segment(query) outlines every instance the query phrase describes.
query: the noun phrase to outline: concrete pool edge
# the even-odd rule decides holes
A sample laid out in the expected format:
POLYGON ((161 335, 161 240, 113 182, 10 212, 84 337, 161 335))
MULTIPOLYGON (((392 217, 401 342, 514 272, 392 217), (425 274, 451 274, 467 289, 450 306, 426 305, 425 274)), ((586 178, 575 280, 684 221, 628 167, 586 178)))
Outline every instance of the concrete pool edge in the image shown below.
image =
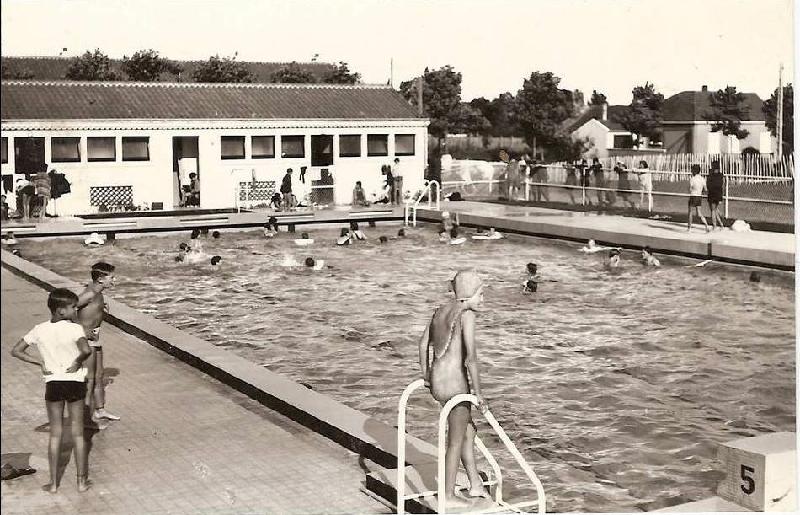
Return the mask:
MULTIPOLYGON (((647 245, 655 252, 701 259, 710 259, 730 263, 752 266, 758 266, 792 272, 795 272, 795 254, 771 249, 749 247, 726 243, 710 241, 696 241, 679 238, 668 238, 656 236, 648 236, 636 233, 570 225, 561 225, 553 221, 537 220, 507 219, 501 216, 479 215, 459 211, 459 221, 462 226, 485 228, 491 227, 508 233, 586 243, 590 239, 594 239, 597 243, 638 250, 647 245)), ((436 223, 441 222, 441 211, 431 209, 419 208, 416 216, 419 221, 436 223)))
MULTIPOLYGON (((279 374, 268 370, 233 353, 171 326, 113 299, 109 299, 109 314, 105 317, 107 322, 182 361, 281 414, 386 468, 395 468, 397 431, 394 427, 371 417, 323 394, 318 393, 279 374)), ((0 256, 2 266, 14 274, 48 291, 58 288, 66 288, 80 291, 82 285, 2 249, 0 256)), ((408 434, 406 464, 427 463, 436 459, 436 447, 408 434)))

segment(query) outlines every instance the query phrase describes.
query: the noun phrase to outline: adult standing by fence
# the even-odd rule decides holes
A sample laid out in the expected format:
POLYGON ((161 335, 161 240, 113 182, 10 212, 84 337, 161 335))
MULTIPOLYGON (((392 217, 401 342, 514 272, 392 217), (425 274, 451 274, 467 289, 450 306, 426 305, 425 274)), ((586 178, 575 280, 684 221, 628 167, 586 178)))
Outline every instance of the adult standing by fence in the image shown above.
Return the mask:
POLYGON ((632 192, 631 189, 631 185, 629 177, 629 172, 626 166, 623 162, 617 162, 617 166, 614 169, 618 176, 617 187, 617 192, 619 196, 623 201, 628 203, 632 210, 636 208, 635 204, 630 198, 632 192))
POLYGON ((653 206, 653 202, 652 189, 653 191, 652 175, 649 170, 648 163, 644 160, 639 161, 639 168, 634 172, 637 174, 640 185, 640 208, 642 208, 644 203, 644 196, 647 195, 648 205, 648 212, 652 212, 653 206))
POLYGON ((576 205, 575 194, 575 188, 578 184, 578 177, 582 176, 581 163, 576 160, 574 163, 568 163, 565 165, 567 174, 566 182, 568 195, 572 204, 576 205))
POLYGON ((534 180, 535 184, 534 189, 534 196, 536 201, 542 201, 549 202, 549 194, 545 185, 547 181, 547 168, 544 164, 539 162, 539 159, 535 159, 534 172, 534 180))
POLYGON ((519 163, 516 157, 511 157, 506 167, 506 177, 508 196, 508 200, 513 200, 516 196, 519 179, 519 163))
POLYGON ((594 157, 591 168, 594 179, 594 185, 596 189, 598 205, 599 207, 603 206, 607 197, 603 189, 606 185, 603 167, 598 158, 594 157))
POLYGON ((706 220, 701 211, 702 199, 703 191, 707 189, 706 181, 700 174, 700 164, 692 164, 691 169, 692 175, 689 182, 689 192, 690 196, 688 202, 688 227, 687 232, 691 232, 693 217, 695 212, 699 216, 705 227, 706 232, 709 232, 709 227, 706 220))
POLYGON ((724 175, 721 173, 719 161, 716 160, 711 163, 711 169, 707 181, 707 198, 711 214, 712 223, 714 230, 717 230, 717 223, 721 231, 724 227, 724 223, 719 212, 719 203, 723 200, 724 182, 724 175))

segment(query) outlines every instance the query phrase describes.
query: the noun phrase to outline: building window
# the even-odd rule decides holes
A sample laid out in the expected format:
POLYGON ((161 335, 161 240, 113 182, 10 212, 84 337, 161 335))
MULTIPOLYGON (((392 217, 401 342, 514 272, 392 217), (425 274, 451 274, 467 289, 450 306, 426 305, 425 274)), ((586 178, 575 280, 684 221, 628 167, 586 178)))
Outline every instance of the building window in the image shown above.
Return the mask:
POLYGON ((361 157, 361 135, 339 135, 339 157, 361 157))
POLYGON ((51 157, 53 162, 80 162, 80 137, 53 137, 51 140, 51 157))
POLYGON ((305 136, 281 136, 281 156, 285 158, 301 158, 305 157, 304 144, 305 136))
POLYGON ((221 136, 221 159, 245 159, 245 136, 221 136))
POLYGON ((149 137, 122 137, 122 161, 149 161, 149 137))
POLYGON ((8 163, 8 138, 6 137, 2 137, 1 139, 0 137, 2 156, 2 163, 4 164, 8 163))
POLYGON ((388 135, 378 135, 370 134, 367 139, 368 146, 367 151, 367 156, 388 156, 388 135))
POLYGON ((254 159, 259 158, 275 158, 275 136, 253 136, 251 140, 252 146, 252 156, 254 159))
POLYGON ((633 140, 631 135, 614 135, 614 139, 613 148, 620 149, 629 149, 633 148, 633 140))
POLYGON ((413 156, 415 153, 415 136, 412 134, 399 134, 395 136, 395 156, 413 156))
POLYGON ((116 145, 114 137, 87 137, 87 158, 89 162, 100 161, 116 161, 116 145))

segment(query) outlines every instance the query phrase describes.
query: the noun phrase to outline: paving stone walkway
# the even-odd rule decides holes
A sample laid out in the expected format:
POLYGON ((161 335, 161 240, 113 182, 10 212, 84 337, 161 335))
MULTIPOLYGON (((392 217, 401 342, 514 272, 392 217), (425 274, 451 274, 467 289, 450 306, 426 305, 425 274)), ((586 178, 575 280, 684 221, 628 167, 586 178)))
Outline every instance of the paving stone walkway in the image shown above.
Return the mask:
POLYGON ((106 324, 103 330, 103 343, 106 356, 108 410, 123 417, 100 432, 88 432, 90 477, 95 485, 86 493, 77 493, 73 458, 66 467, 58 494, 43 493, 41 486, 48 482, 47 457, 48 427, 43 395, 44 385, 37 368, 10 357, 12 345, 34 325, 49 318, 45 291, 2 269, 1 388, 1 430, 3 459, 38 469, 35 474, 3 482, 0 493, 2 514, 82 513, 260 513, 391 513, 387 507, 362 492, 364 473, 357 456, 138 339, 106 324))

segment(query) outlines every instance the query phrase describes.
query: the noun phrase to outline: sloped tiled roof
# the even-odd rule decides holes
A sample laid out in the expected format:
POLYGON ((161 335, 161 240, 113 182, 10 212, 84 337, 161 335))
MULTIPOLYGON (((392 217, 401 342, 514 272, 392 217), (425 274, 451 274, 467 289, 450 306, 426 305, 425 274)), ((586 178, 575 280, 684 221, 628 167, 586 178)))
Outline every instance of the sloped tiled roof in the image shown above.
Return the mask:
MULTIPOLYGON (((0 61, 5 77, 11 74, 29 73, 32 75, 31 80, 47 81, 56 80, 66 80, 65 75, 73 57, 25 57, 1 56, 0 61)), ((273 73, 289 63, 273 62, 257 62, 237 61, 246 66, 254 76, 254 82, 261 83, 270 83, 273 73)), ((205 61, 174 61, 182 66, 183 70, 179 78, 167 73, 162 74, 162 79, 168 81, 191 82, 193 71, 205 61)), ((316 62, 302 62, 298 64, 301 70, 311 73, 318 81, 327 73, 335 69, 335 65, 330 63, 316 62)), ((121 71, 122 59, 111 59, 111 67, 122 79, 127 76, 121 71)))
MULTIPOLYGON (((684 91, 667 98, 662 107, 663 121, 704 121, 704 116, 711 108, 711 91, 684 91)), ((754 93, 744 93, 744 103, 749 109, 748 117, 743 121, 765 121, 764 115, 762 111, 763 101, 754 93)))
POLYGON ((629 106, 621 105, 608 105, 607 120, 602 120, 602 112, 603 110, 601 105, 591 105, 586 107, 583 112, 565 121, 562 126, 567 133, 573 132, 582 126, 591 119, 595 119, 613 131, 626 131, 618 121, 629 108, 629 106))
POLYGON ((106 119, 373 119, 405 119, 418 118, 417 111, 396 91, 387 86, 377 85, 283 84, 208 84, 186 83, 65 82, 2 81, 0 100, 0 116, 1 120, 106 119))

